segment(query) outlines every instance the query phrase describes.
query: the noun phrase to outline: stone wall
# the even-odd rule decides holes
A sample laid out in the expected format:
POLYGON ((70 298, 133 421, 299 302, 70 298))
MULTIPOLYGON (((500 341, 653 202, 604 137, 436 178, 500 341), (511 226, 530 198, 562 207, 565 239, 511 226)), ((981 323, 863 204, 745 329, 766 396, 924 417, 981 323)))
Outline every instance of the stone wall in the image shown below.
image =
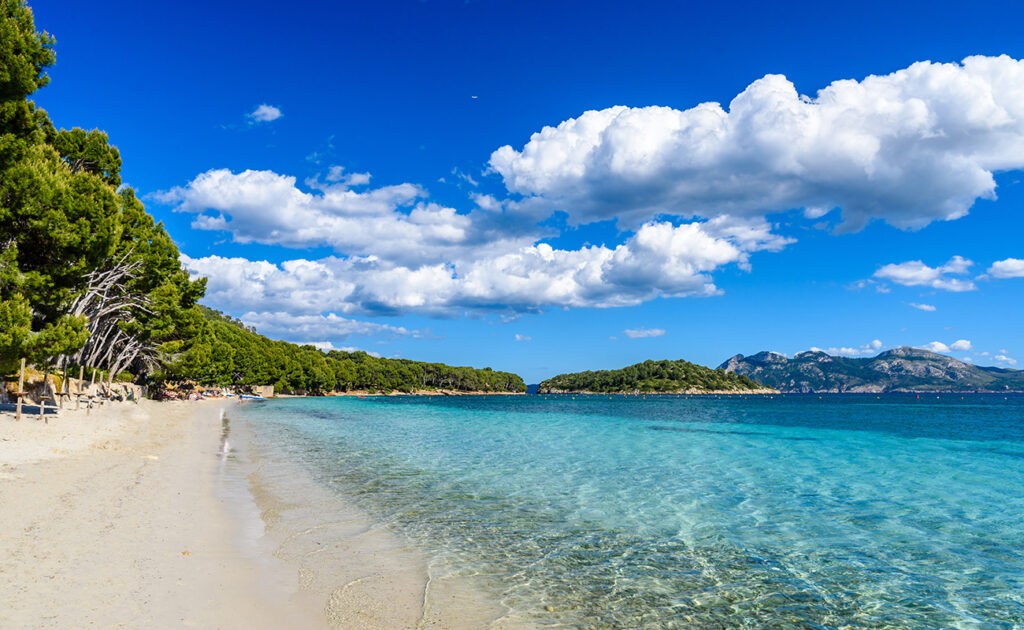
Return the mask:
MULTIPOLYGON (((109 385, 105 382, 92 384, 87 380, 81 380, 69 377, 67 391, 73 397, 80 395, 137 400, 145 397, 148 393, 146 387, 132 383, 122 383, 116 382, 109 385)), ((50 374, 44 383, 41 377, 26 377, 24 388, 26 395, 24 401, 29 404, 37 404, 40 399, 51 401, 56 397, 56 393, 61 390, 61 380, 59 375, 50 374)), ((16 398, 15 394, 18 385, 18 381, 7 381, 2 383, 3 387, 0 393, 0 402, 14 402, 16 398)))

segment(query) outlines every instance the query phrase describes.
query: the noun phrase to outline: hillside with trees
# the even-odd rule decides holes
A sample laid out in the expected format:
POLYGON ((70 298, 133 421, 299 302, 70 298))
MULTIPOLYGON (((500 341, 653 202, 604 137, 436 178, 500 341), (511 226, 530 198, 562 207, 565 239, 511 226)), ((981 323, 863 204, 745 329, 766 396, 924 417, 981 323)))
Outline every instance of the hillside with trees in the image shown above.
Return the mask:
POLYGON ((121 186, 121 155, 102 130, 58 129, 29 96, 50 82, 45 70, 55 63, 54 38, 35 29, 32 12, 22 0, 0 0, 0 376, 11 376, 23 359, 43 371, 100 371, 145 383, 189 380, 212 385, 277 385, 280 390, 318 392, 356 388, 378 390, 441 388, 460 390, 517 391, 525 388, 520 377, 506 373, 375 358, 363 353, 324 353, 312 347, 271 341, 197 305, 205 290, 205 279, 193 280, 180 263, 178 249, 162 224, 153 220, 130 187, 121 186))
POLYGON ((251 330, 239 321, 201 306, 207 324, 189 349, 168 363, 155 377, 167 381, 191 381, 206 385, 230 384, 244 388, 259 385, 273 385, 278 393, 322 394, 358 390, 375 392, 441 390, 487 392, 524 392, 527 387, 519 375, 485 368, 455 367, 442 364, 376 357, 365 352, 323 351, 313 346, 271 340, 251 330))
POLYGON ((762 386, 745 376, 729 373, 721 369, 712 369, 682 360, 650 360, 616 370, 588 371, 558 375, 539 384, 539 393, 723 393, 746 392, 769 392, 774 390, 762 386))

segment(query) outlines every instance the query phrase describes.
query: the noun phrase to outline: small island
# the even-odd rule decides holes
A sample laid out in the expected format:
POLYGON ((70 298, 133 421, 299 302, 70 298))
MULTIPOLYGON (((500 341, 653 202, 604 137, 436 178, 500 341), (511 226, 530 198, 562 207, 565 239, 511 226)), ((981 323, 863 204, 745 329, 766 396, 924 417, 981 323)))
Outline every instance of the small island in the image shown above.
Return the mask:
POLYGON ((755 394, 776 393, 775 389, 764 386, 744 375, 731 373, 721 369, 713 369, 683 360, 648 360, 621 369, 577 372, 559 375, 541 382, 538 389, 538 393, 606 393, 629 394, 755 394))

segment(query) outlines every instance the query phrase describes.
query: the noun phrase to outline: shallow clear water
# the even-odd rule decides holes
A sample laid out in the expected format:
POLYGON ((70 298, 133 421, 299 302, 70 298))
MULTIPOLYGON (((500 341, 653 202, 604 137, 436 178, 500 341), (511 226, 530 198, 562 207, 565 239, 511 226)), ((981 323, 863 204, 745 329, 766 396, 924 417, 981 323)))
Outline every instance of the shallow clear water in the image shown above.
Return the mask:
POLYGON ((461 573, 487 577, 506 607, 540 625, 597 628, 681 627, 1012 628, 1024 623, 1024 396, 817 395, 725 398, 566 396, 339 398, 294 399, 247 405, 241 409, 263 442, 304 466, 317 478, 461 573))

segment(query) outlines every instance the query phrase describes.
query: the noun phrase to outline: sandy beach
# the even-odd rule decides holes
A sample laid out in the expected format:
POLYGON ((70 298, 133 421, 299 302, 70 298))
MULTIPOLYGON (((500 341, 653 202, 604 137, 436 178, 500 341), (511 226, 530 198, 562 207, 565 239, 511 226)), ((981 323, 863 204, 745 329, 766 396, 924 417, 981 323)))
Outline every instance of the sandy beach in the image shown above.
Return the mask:
POLYGON ((513 627, 500 621, 500 612, 472 588, 432 571, 415 551, 328 492, 301 478, 291 466, 261 460, 247 445, 246 424, 232 418, 232 403, 221 401, 159 403, 145 400, 47 416, 46 423, 33 414, 16 423, 12 413, 0 413, 0 607, 0 628, 286 628, 372 629, 513 627))
POLYGON ((46 423, 30 416, 17 423, 9 413, 0 417, 0 596, 0 626, 14 628, 126 627, 269 628, 316 628, 324 625, 295 602, 287 571, 268 571, 260 558, 245 555, 238 542, 244 525, 231 515, 215 490, 222 403, 162 404, 144 401, 137 405, 128 403, 49 417, 46 423))

